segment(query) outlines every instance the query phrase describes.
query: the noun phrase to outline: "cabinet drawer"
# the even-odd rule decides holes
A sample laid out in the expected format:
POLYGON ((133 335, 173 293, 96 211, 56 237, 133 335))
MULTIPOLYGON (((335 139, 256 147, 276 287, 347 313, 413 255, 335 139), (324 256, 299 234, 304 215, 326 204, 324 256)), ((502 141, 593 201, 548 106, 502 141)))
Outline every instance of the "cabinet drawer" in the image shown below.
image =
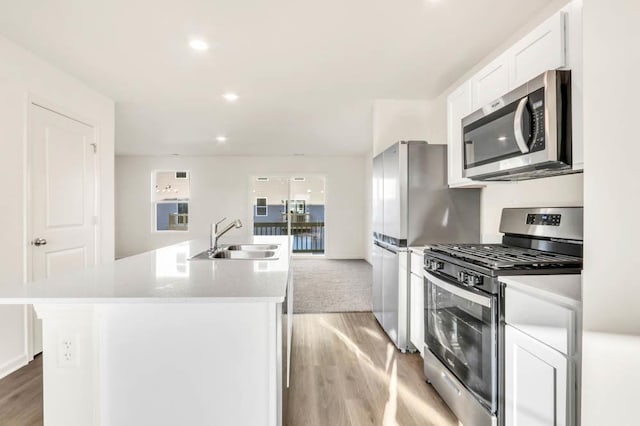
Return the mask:
POLYGON ((575 333, 576 313, 568 308, 560 306, 508 286, 505 290, 505 322, 513 327, 567 355, 572 355, 575 351, 575 333))
POLYGON ((411 273, 415 274, 421 277, 423 276, 424 259, 422 255, 417 253, 411 252, 410 263, 410 269, 411 273))
POLYGON ((497 426, 497 417, 488 411, 465 387, 439 360, 426 346, 424 352, 424 373, 426 378, 457 417, 462 422, 466 425, 487 426, 497 426))

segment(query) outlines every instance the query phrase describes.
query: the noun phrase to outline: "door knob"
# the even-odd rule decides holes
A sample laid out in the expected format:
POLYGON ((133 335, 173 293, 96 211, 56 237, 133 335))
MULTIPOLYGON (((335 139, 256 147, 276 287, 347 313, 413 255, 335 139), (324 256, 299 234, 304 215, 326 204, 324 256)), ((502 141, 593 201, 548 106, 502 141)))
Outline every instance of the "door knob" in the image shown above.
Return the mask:
POLYGON ((32 245, 39 246, 45 245, 47 244, 47 240, 43 238, 36 238, 36 239, 32 241, 32 245))

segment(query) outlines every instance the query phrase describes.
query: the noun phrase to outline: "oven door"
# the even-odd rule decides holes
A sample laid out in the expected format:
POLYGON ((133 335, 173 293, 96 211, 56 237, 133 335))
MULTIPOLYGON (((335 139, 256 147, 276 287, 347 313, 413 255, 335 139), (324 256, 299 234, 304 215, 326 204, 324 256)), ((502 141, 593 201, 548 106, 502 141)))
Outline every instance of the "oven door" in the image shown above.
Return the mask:
POLYGON ((425 309, 425 338, 427 347, 467 388, 485 407, 493 413, 497 413, 498 391, 498 331, 499 321, 497 296, 488 294, 472 288, 467 288, 438 277, 432 273, 425 271, 426 304, 425 309))

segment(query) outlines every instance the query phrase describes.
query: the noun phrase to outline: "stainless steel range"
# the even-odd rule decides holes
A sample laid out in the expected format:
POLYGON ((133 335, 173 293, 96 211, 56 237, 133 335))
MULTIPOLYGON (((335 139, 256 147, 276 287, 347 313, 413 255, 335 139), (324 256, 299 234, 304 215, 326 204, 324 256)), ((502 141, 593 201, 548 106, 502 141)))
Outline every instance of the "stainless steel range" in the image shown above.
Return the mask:
POLYGON ((504 425, 504 376, 504 309, 503 292, 499 280, 499 276, 537 274, 579 274, 582 268, 583 208, 512 208, 503 210, 499 229, 504 235, 501 244, 431 244, 425 254, 424 273, 425 279, 425 356, 424 369, 426 378, 436 389, 462 422, 469 425, 504 425))

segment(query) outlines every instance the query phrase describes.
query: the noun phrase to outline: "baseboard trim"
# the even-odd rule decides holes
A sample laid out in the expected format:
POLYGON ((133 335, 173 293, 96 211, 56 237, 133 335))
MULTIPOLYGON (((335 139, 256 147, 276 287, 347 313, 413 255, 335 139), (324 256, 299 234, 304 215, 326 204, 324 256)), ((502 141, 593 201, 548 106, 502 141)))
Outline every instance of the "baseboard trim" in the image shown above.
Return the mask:
POLYGON ((12 360, 0 365, 0 379, 1 379, 16 371, 22 367, 27 365, 29 361, 28 357, 26 353, 20 355, 12 360))

